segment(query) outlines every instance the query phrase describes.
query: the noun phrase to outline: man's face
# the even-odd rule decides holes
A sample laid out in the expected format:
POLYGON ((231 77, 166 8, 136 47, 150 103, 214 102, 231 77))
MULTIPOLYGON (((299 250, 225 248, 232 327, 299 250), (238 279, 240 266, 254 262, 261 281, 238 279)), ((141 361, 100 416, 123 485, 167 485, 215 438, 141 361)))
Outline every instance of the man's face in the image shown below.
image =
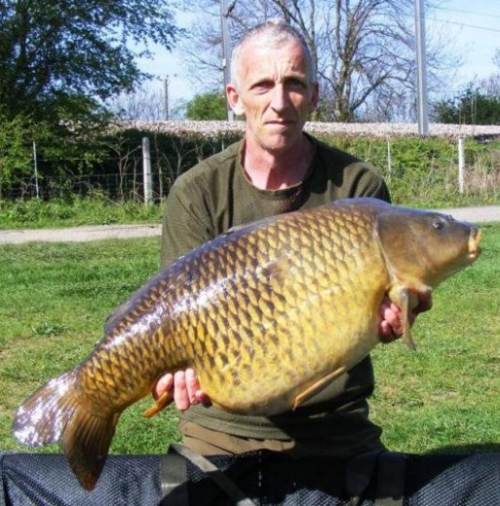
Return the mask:
POLYGON ((293 41, 274 47, 265 47, 257 41, 250 40, 242 49, 240 60, 239 85, 238 90, 232 84, 227 87, 229 101, 236 114, 245 114, 246 122, 246 138, 248 143, 256 143, 269 152, 278 153, 289 149, 302 139, 302 129, 309 115, 316 107, 318 94, 317 85, 310 82, 308 77, 306 59, 300 44, 293 41))

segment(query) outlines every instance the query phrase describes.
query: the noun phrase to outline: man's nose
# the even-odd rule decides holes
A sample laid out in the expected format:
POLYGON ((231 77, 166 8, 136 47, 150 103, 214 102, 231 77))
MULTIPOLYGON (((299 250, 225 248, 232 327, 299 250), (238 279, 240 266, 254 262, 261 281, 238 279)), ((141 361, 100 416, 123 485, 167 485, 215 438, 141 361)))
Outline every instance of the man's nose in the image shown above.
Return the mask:
POLYGON ((272 89, 271 106, 275 111, 281 111, 285 109, 288 103, 288 99, 285 88, 282 84, 278 84, 272 89))

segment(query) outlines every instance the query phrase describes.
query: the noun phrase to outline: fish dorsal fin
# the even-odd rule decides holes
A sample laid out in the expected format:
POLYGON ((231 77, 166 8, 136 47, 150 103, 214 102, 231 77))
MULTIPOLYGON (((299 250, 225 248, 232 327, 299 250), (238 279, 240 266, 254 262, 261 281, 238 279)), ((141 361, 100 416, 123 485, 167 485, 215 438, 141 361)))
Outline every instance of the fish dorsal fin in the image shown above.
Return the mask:
POLYGON ((232 234, 239 231, 243 230, 249 227, 251 225, 247 224, 243 224, 241 225, 237 225, 230 228, 226 233, 226 235, 232 234))
POLYGON ((268 217, 242 224, 233 226, 223 235, 231 235, 235 233, 241 232, 250 231, 256 228, 261 228, 266 226, 276 221, 276 220, 279 215, 274 215, 268 217))

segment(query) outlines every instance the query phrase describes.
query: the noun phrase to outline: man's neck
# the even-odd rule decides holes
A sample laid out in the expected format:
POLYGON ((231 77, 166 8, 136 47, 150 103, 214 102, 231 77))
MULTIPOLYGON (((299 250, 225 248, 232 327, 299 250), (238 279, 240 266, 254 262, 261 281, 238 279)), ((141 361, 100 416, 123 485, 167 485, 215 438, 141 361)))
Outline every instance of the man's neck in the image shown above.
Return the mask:
POLYGON ((277 153, 273 153, 265 150, 259 147, 246 145, 244 150, 242 163, 245 171, 252 184, 260 189, 273 190, 287 188, 301 183, 307 176, 314 154, 314 147, 310 141, 303 135, 302 141, 289 150, 277 153))

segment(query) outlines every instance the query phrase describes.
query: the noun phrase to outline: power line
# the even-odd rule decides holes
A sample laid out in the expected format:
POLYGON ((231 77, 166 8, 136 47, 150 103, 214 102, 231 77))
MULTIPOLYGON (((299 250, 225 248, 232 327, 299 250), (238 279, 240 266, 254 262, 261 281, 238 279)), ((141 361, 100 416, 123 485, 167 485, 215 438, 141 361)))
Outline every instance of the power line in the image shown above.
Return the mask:
POLYGON ((483 17, 494 18, 500 18, 500 14, 496 15, 488 13, 482 13, 473 11, 454 9, 442 7, 436 7, 433 9, 438 10, 442 10, 455 13, 469 14, 483 17))
POLYGON ((434 22, 438 22, 448 24, 457 25, 462 27, 471 28, 499 33, 500 33, 500 29, 476 25, 469 24, 456 21, 444 20, 435 18, 431 20, 434 22))
MULTIPOLYGON (((496 33, 500 33, 500 28, 494 28, 457 21, 434 18, 427 16, 426 17, 427 22, 434 22, 446 24, 455 25, 462 27, 488 31, 496 33)), ((450 12, 460 13, 464 13, 476 15, 487 16, 491 18, 499 18, 500 20, 500 15, 494 15, 482 14, 470 11, 464 11, 451 9, 439 8, 435 7, 436 10, 446 10, 450 12)), ((409 16, 404 16, 409 18, 409 16)))
MULTIPOLYGON (((437 19, 435 18, 431 21, 454 25, 469 28, 500 33, 500 29, 491 27, 467 23, 451 20, 437 19)), ((470 15, 491 18, 495 18, 500 19, 500 14, 498 15, 468 10, 455 9, 444 7, 435 7, 435 11, 445 11, 453 13, 457 13, 470 15)))

